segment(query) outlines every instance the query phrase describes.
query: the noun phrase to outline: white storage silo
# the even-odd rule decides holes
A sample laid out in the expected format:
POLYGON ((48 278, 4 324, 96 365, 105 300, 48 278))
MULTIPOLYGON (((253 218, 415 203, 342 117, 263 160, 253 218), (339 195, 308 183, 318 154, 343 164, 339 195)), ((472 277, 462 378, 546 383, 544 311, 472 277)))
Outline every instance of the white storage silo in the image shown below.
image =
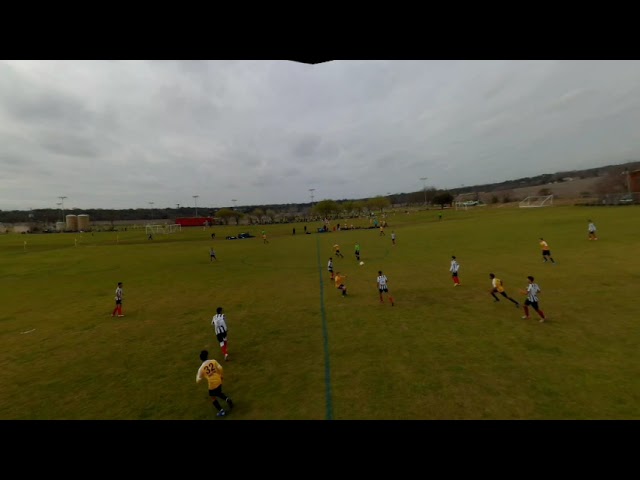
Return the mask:
POLYGON ((77 216, 77 229, 81 231, 88 231, 90 227, 90 218, 88 214, 81 214, 77 216))
POLYGON ((66 230, 71 231, 77 231, 78 229, 78 219, 76 215, 70 214, 66 216, 66 230))

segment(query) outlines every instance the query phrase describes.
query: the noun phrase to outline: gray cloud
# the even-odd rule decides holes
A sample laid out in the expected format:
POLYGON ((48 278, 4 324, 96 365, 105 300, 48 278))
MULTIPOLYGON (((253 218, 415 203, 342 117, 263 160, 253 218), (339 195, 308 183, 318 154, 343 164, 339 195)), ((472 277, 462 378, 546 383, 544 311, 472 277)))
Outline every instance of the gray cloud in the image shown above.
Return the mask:
POLYGON ((0 209, 53 207, 61 194, 79 208, 139 208, 153 201, 156 206, 193 205, 193 195, 199 195, 199 206, 229 206, 234 197, 239 205, 306 202, 313 187, 316 199, 356 198, 423 189, 420 177, 427 177, 429 186, 448 188, 620 162, 640 158, 640 135, 635 127, 640 120, 640 61, 335 61, 313 66, 283 61, 0 61, 0 209))

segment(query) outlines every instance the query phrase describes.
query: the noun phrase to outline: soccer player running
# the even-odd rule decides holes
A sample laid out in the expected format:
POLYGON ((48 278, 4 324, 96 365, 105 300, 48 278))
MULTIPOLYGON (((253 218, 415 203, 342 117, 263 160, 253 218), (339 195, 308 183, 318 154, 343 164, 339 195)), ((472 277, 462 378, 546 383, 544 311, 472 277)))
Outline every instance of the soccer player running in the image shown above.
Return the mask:
POLYGON ((336 288, 342 291, 342 296, 346 296, 347 294, 347 290, 344 279, 346 278, 346 275, 342 275, 340 272, 336 272, 335 277, 334 279, 336 288))
POLYGON ((553 265, 555 263, 554 259, 551 256, 550 248, 547 242, 541 237, 540 236, 540 241, 539 243, 542 249, 542 253, 543 261, 546 263, 549 259, 553 265))
POLYGON ((360 245, 361 244, 357 243, 355 245, 355 255, 358 262, 360 261, 360 245))
POLYGON ((218 306, 217 312, 214 316, 211 323, 215 330, 216 337, 220 345, 221 350, 224 355, 225 362, 228 360, 227 337, 227 328, 225 315, 223 313, 223 308, 218 306))
POLYGON ((343 254, 340 252, 340 248, 338 244, 334 244, 333 247, 335 256, 339 257, 344 258, 343 254))
POLYGON ((598 240, 596 233, 596 227, 594 223, 593 223, 591 219, 588 220, 589 223, 588 226, 588 239, 591 240, 598 240))
POLYGON ((118 281, 117 287, 115 291, 115 307, 113 311, 111 316, 113 317, 117 315, 119 317, 125 317, 122 313, 123 290, 123 283, 118 281))
POLYGON ((460 264, 456 261, 456 256, 452 256, 451 258, 452 258, 450 266, 450 270, 454 284, 454 286, 459 286, 460 284, 459 278, 458 276, 458 272, 460 268, 460 264))
POLYGON ((208 383, 209 393, 213 405, 217 411, 217 416, 221 417, 227 415, 227 411, 223 409, 218 400, 218 398, 224 399, 230 411, 233 407, 233 401, 222 391, 223 375, 223 367, 214 359, 208 359, 208 351, 203 349, 200 353, 200 359, 203 363, 198 370, 196 378, 196 383, 198 383, 206 377, 208 383))
POLYGON ((214 250, 211 246, 210 251, 210 262, 212 262, 214 260, 218 261, 217 260, 216 255, 214 250))
POLYGON ((396 245, 396 235, 394 231, 392 231, 391 235, 392 245, 396 245))
POLYGON ((520 304, 514 299, 508 296, 504 289, 502 280, 498 278, 492 273, 490 273, 489 276, 492 282, 492 288, 489 293, 493 296, 495 303, 500 301, 496 294, 498 293, 509 300, 515 304, 516 308, 520 308, 520 304))
POLYGON ((389 292, 388 287, 388 279, 382 271, 378 271, 377 284, 378 289, 381 303, 384 303, 383 295, 385 292, 388 296, 391 304, 391 306, 394 306, 394 299, 389 292))
POLYGON ((330 274, 330 279, 332 280, 334 279, 333 264, 332 257, 330 257, 328 261, 327 268, 330 274))
POLYGON ((534 280, 534 276, 527 276, 529 283, 526 290, 521 290, 521 294, 522 293, 528 296, 524 303, 524 311, 525 315, 521 317, 524 319, 529 319, 529 311, 528 307, 531 306, 538 314, 541 317, 540 322, 544 322, 546 318, 543 311, 539 307, 538 298, 538 294, 542 292, 539 286, 534 280))

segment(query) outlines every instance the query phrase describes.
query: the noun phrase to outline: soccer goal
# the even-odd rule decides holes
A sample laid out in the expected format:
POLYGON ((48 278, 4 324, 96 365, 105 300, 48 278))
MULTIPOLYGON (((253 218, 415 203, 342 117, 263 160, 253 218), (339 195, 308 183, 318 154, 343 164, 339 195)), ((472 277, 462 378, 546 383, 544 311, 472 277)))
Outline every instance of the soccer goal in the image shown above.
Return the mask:
POLYGON ((463 209, 461 210, 466 210, 470 207, 478 206, 479 202, 477 198, 477 193, 473 192, 468 193, 460 194, 454 199, 453 204, 456 210, 463 209))
POLYGON ((181 224, 171 224, 167 225, 163 224, 146 224, 145 227, 145 232, 148 236, 148 234, 168 234, 177 232, 181 232, 181 224))
POLYGON ((540 207, 553 206, 553 195, 548 195, 546 196, 529 196, 527 197, 519 203, 519 207, 522 208, 540 207))

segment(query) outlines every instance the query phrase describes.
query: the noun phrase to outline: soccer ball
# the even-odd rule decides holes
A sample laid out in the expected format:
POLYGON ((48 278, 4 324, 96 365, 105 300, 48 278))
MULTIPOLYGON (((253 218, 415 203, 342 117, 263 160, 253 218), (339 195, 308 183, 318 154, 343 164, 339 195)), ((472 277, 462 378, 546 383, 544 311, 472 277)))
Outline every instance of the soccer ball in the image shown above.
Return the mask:
POLYGON ((361 266, 364 265, 364 261, 360 261, 360 263, 359 263, 361 266))

